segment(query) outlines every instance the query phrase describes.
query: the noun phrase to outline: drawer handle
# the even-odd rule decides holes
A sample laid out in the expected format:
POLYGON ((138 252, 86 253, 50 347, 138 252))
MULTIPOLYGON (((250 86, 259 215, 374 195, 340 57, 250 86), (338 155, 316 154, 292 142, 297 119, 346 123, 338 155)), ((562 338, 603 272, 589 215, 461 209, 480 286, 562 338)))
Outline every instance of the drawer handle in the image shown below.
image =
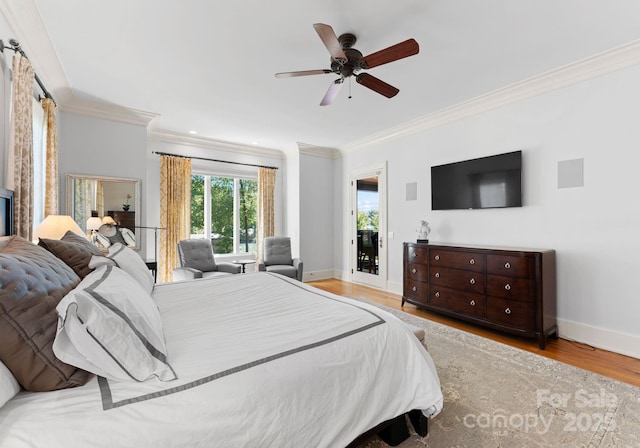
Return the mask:
POLYGON ((417 291, 417 287, 415 286, 413 286, 412 289, 413 292, 416 292, 417 291))
POLYGON ((508 262, 506 262, 504 266, 506 269, 510 269, 511 267, 510 263, 508 262))
POLYGON ((439 255, 435 255, 434 259, 437 261, 440 260, 440 256, 439 255))
POLYGON ((506 284, 504 288, 504 289, 508 291, 512 289, 511 288, 510 284, 506 284))
POLYGON ((435 292, 434 296, 436 297, 440 297, 440 293, 439 292, 435 292))
POLYGON ((511 315, 511 311, 510 308, 506 308, 504 312, 509 315, 510 313, 511 315))
POLYGON ((440 274, 441 273, 437 272, 434 274, 435 278, 440 278, 440 274))
POLYGON ((475 263, 475 261, 472 257, 472 259, 470 259, 469 263, 472 265, 476 264, 475 263))
POLYGON ((413 252, 412 253, 412 257, 416 257, 417 255, 415 251, 413 252))
POLYGON ((473 278, 469 280, 470 284, 472 284, 472 285, 476 283, 475 279, 473 278))
POLYGON ((471 306, 475 306, 476 304, 475 300, 471 300, 470 303, 471 306))
POLYGON ((417 272, 416 268, 413 268, 411 272, 414 274, 417 272))

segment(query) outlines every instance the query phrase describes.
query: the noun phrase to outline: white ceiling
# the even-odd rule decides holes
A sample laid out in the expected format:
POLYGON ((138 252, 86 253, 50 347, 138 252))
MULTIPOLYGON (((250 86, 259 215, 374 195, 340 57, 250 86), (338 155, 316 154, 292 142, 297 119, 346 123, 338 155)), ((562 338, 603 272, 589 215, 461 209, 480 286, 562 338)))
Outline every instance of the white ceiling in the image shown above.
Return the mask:
MULTIPOLYGON (((281 150, 296 148, 298 143, 334 149, 489 92, 632 41, 640 39, 640 0, 305 0, 245 0, 230 2, 203 0, 121 0, 99 1, 75 0, 27 0, 46 27, 38 46, 52 45, 60 68, 58 77, 49 72, 43 78, 54 95, 70 86, 74 99, 104 102, 158 115, 152 124, 155 129, 185 135, 196 130, 199 137, 281 150), (359 37, 355 47, 366 55, 412 37, 419 41, 420 54, 369 70, 371 74, 401 89, 396 97, 389 100, 352 81, 350 98, 347 84, 331 106, 321 108, 318 104, 336 75, 275 79, 275 72, 329 68, 329 55, 312 26, 316 22, 330 24, 338 35, 348 31, 359 37)), ((26 0, 1 0, 15 10, 22 8, 26 0)), ((30 32, 28 40, 39 37, 30 32)))

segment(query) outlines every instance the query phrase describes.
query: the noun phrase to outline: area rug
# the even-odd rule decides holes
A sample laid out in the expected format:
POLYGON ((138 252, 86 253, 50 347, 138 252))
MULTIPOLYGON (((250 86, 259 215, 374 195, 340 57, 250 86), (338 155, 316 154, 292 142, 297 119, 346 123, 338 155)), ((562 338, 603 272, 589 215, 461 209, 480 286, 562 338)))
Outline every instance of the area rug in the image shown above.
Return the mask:
MULTIPOLYGON (((371 304, 391 313, 410 325, 424 329, 426 334, 424 342, 437 367, 444 398, 444 406, 441 413, 429 421, 429 434, 423 439, 412 431, 410 438, 401 444, 401 448, 431 447, 436 448, 497 448, 553 448, 640 447, 640 388, 623 383, 553 360, 377 304, 371 304)), ((360 448, 379 448, 388 446, 375 436, 363 442, 360 448)))

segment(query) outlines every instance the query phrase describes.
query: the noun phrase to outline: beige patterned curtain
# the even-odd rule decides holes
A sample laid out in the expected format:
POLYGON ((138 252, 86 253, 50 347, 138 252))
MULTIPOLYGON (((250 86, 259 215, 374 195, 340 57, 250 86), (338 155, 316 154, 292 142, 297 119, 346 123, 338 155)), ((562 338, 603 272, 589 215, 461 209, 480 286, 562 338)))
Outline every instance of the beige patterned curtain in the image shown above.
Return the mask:
POLYGON ((17 53, 13 57, 13 97, 9 149, 7 187, 14 191, 15 208, 14 212, 15 224, 15 234, 28 240, 32 239, 33 225, 33 129, 32 107, 33 87, 35 74, 28 59, 17 53))
POLYGON ((177 241, 190 238, 191 168, 191 160, 187 158, 168 156, 163 155, 160 159, 160 227, 164 229, 164 238, 160 238, 158 266, 158 272, 159 282, 170 282, 172 278, 172 270, 178 266, 177 249, 177 241))
POLYGON ((81 229, 86 232, 86 223, 88 218, 91 217, 92 193, 92 180, 88 179, 75 179, 74 184, 73 208, 74 212, 74 219, 81 229))
POLYGON ((56 118, 56 107, 54 101, 47 97, 42 100, 42 106, 45 112, 45 119, 47 132, 46 143, 45 185, 45 211, 44 216, 53 215, 58 215, 58 144, 56 118))
POLYGON ((101 181, 97 181, 96 190, 96 209, 98 216, 98 217, 102 218, 105 216, 104 211, 104 193, 103 182, 101 181))
POLYGON ((277 169, 269 168, 259 168, 258 179, 258 186, 257 217, 258 223, 257 256, 260 260, 263 255, 263 242, 264 238, 275 234, 275 218, 274 195, 277 169))

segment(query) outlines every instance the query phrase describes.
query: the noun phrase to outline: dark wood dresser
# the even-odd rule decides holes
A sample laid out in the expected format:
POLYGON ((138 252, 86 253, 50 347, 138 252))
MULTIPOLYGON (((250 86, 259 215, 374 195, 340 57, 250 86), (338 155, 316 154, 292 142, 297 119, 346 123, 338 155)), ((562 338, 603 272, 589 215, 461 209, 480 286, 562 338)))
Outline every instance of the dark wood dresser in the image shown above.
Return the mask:
POLYGON ((443 314, 455 317, 494 329, 524 336, 537 338, 540 348, 544 350, 547 336, 553 335, 557 338, 556 308, 556 276, 555 251, 512 248, 489 248, 440 244, 405 243, 403 259, 403 289, 402 306, 406 302, 443 314))
POLYGON ((111 210, 106 213, 110 216, 118 223, 119 227, 128 229, 135 233, 135 211, 115 211, 111 210))

